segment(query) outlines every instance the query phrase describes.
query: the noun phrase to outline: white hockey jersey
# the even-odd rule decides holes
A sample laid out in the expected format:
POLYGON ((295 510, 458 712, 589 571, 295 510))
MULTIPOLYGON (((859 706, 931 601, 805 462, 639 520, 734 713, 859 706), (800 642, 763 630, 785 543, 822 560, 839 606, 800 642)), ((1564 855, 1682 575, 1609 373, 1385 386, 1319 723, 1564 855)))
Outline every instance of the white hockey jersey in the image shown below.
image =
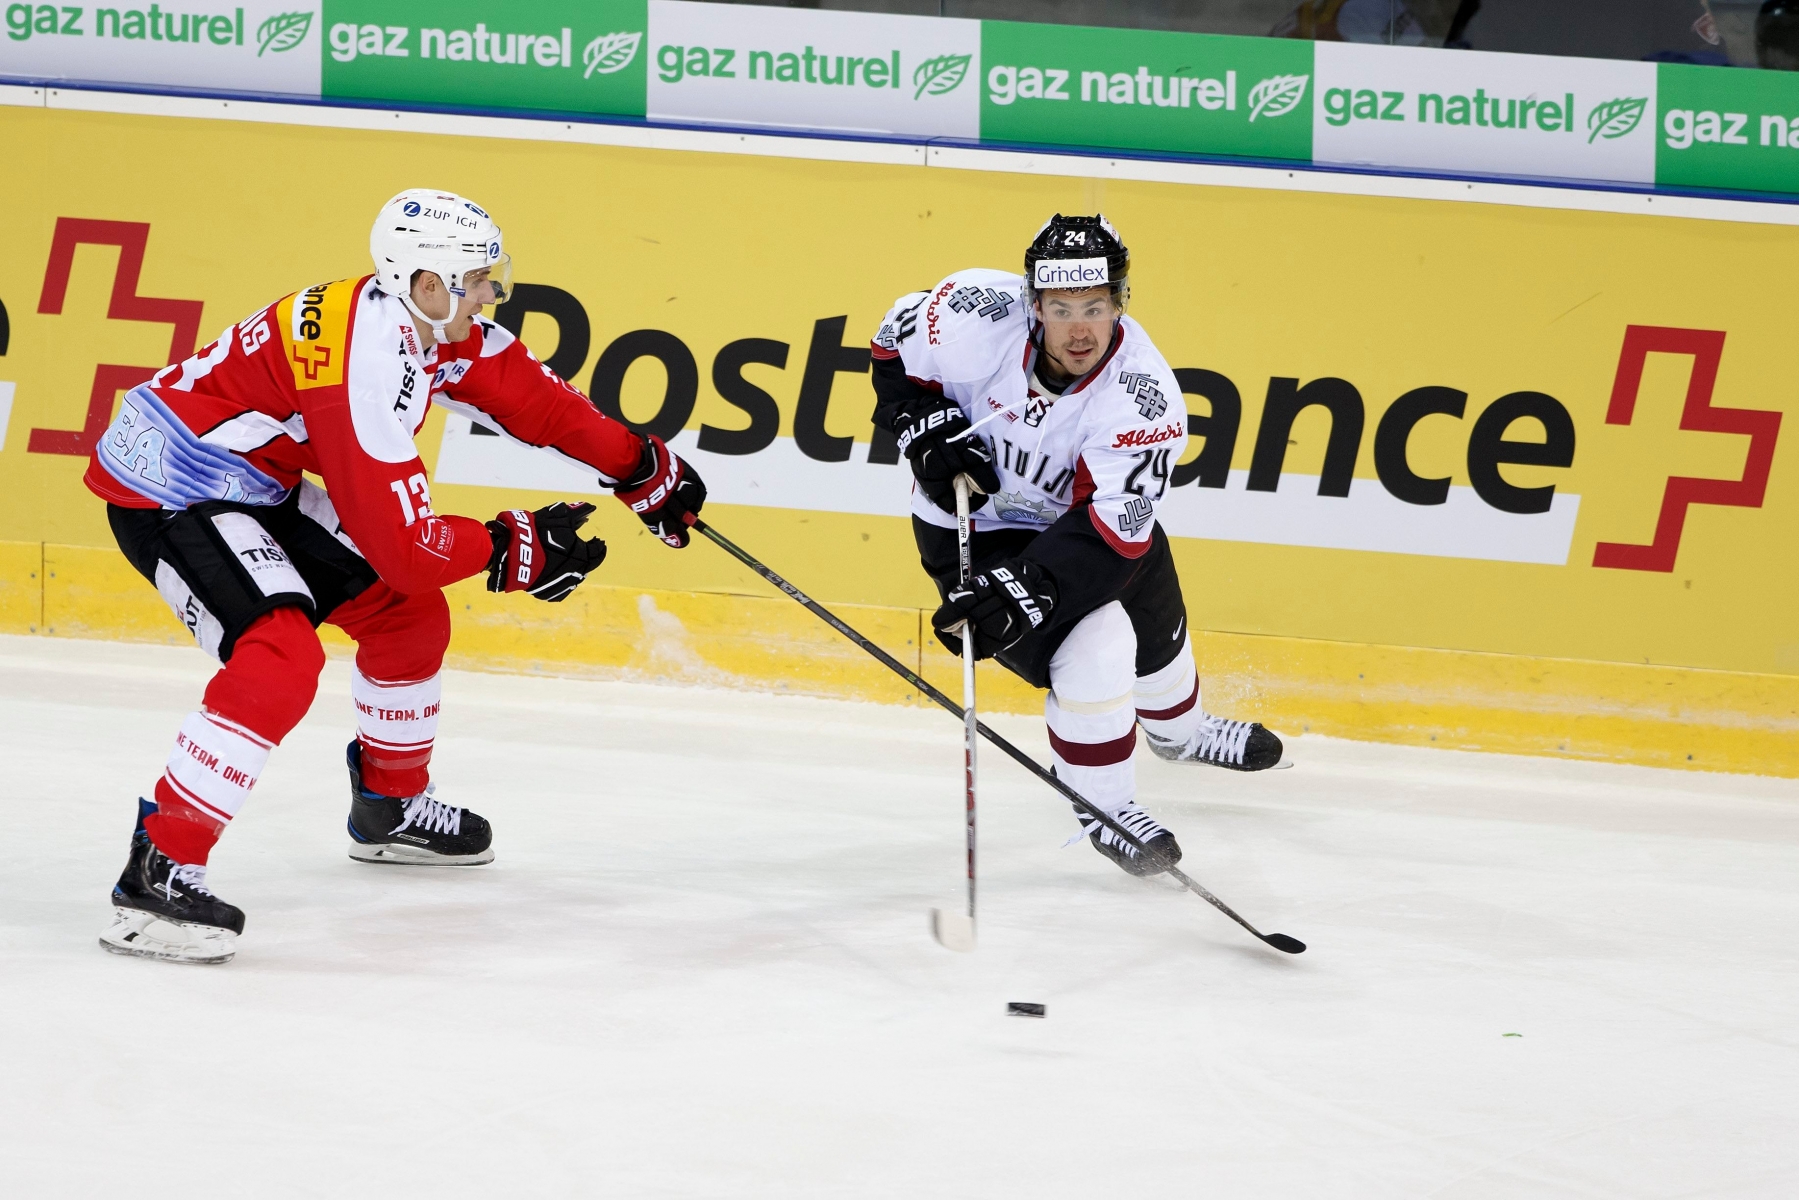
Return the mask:
MULTIPOLYGON (((1046 529, 1072 509, 1088 503, 1089 519, 1111 548, 1132 560, 1148 551, 1157 508, 1187 439, 1187 413, 1174 373, 1135 319, 1122 317, 1112 345, 1095 367, 1056 396, 1036 379, 1035 322, 1025 303, 1021 275, 977 268, 952 275, 932 290, 902 296, 885 317, 870 350, 880 360, 900 359, 909 378, 954 400, 994 451, 1001 488, 975 515, 976 528, 1046 529)), ((929 524, 953 529, 956 521, 914 487, 912 513, 929 524)))

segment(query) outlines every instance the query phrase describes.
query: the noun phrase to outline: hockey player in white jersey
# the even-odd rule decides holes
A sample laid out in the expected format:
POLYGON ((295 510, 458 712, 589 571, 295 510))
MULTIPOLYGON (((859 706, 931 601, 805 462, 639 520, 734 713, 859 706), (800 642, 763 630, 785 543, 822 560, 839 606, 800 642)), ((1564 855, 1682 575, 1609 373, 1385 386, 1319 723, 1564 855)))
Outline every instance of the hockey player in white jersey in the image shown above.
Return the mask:
MULTIPOLYGON (((1209 715, 1203 709, 1178 577, 1156 510, 1188 437, 1184 399, 1173 372, 1138 323, 1127 315, 1129 252, 1104 216, 1057 216, 1044 225, 1025 254, 1025 276, 985 268, 959 272, 930 290, 903 296, 887 315, 872 344, 877 424, 894 433, 914 472, 913 524, 923 564, 944 597, 932 623, 945 644, 960 654, 959 629, 972 630, 977 657, 993 657, 1035 686, 1049 688, 1045 716, 1057 774, 1172 863, 1181 853, 1173 835, 1136 804, 1133 756, 1139 723, 1158 757, 1254 771, 1280 764, 1283 743, 1263 726, 1209 715), (953 480, 964 472, 974 481, 973 579, 965 588, 958 583, 953 480)), ((1089 818, 1082 822, 1096 848, 1135 875, 1160 869, 1089 818)))

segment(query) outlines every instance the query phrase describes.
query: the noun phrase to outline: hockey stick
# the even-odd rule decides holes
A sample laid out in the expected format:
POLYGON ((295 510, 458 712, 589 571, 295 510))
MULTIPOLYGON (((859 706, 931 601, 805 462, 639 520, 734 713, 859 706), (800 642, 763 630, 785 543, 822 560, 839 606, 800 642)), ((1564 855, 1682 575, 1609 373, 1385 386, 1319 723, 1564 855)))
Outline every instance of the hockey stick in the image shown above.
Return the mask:
MULTIPOLYGON (((977 731, 1010 758, 1063 795, 1080 810, 1131 845, 1193 893, 1204 899, 1265 944, 1289 954, 1303 953, 1306 944, 1283 933, 1263 934, 1208 890, 1125 829, 1049 771, 983 723, 977 722, 977 731)), ((690 526, 803 606, 950 713, 965 718, 965 710, 944 694, 740 547, 729 540, 696 515, 688 514, 686 519, 690 526)))
MULTIPOLYGON (((963 638, 963 688, 967 881, 967 913, 965 918, 939 909, 932 909, 932 930, 938 941, 947 948, 964 952, 973 951, 975 944, 976 877, 976 759, 978 718, 976 704, 974 641, 971 631, 965 630, 963 638)), ((962 473, 954 481, 957 507, 958 581, 966 587, 972 577, 970 506, 971 479, 962 473)))

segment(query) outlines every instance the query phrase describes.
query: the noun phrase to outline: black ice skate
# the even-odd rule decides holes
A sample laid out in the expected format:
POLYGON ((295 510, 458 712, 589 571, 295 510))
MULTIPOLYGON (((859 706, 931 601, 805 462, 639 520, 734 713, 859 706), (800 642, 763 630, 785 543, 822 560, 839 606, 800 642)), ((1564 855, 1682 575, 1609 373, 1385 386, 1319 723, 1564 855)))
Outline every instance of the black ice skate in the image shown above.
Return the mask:
POLYGON ((156 804, 140 798, 137 825, 133 835, 127 866, 112 892, 115 922, 99 936, 102 947, 115 953, 188 963, 213 964, 228 962, 235 954, 235 940, 244 928, 244 912, 214 896, 205 886, 206 866, 178 864, 157 849, 144 829, 144 818, 156 811, 156 804))
MULTIPOLYGON (((1143 854, 1134 846, 1084 812, 1076 810, 1077 817, 1082 823, 1082 829, 1097 850, 1133 876, 1148 876, 1162 873, 1166 866, 1178 865, 1183 853, 1173 834, 1133 802, 1127 802, 1119 811, 1109 814, 1115 822, 1132 834, 1147 848, 1162 856, 1165 862, 1160 863, 1143 854)), ((1077 834, 1070 844, 1082 835, 1077 834)))
POLYGON ((493 861, 491 825, 472 811, 440 803, 434 797, 435 784, 416 796, 401 798, 383 796, 362 788, 360 764, 360 741, 352 740, 346 750, 353 798, 347 826, 352 839, 349 856, 362 862, 410 865, 478 865, 493 861))
POLYGON ((1202 763, 1240 771, 1257 771, 1290 765, 1284 758, 1284 745, 1279 737, 1258 723, 1249 723, 1208 715, 1200 726, 1184 743, 1160 738, 1145 730, 1148 745, 1156 756, 1169 761, 1202 763))

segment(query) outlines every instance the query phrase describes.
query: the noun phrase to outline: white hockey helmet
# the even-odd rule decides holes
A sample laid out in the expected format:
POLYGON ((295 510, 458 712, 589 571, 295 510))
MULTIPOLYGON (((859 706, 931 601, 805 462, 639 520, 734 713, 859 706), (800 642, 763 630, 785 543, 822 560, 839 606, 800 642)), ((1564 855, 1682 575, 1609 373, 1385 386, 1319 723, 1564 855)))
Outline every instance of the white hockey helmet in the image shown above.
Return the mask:
POLYGON ((505 301, 511 293, 511 259, 503 250, 503 234, 490 216, 477 205, 457 195, 432 189, 407 189, 392 198, 382 207, 371 230, 370 245, 378 288, 400 299, 417 318, 431 326, 435 337, 441 341, 450 318, 431 318, 419 310, 410 296, 414 273, 425 270, 437 275, 450 295, 459 299, 466 295, 465 279, 471 272, 487 270, 496 305, 505 301))

